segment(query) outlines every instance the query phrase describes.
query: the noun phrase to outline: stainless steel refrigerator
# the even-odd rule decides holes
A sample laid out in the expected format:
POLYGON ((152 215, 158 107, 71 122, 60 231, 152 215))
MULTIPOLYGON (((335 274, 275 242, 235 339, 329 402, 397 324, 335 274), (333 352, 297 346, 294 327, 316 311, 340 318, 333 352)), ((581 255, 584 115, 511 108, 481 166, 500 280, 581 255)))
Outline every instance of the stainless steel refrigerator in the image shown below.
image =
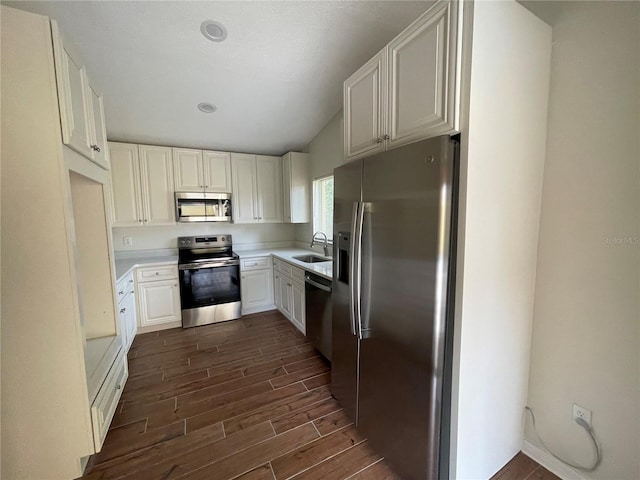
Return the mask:
POLYGON ((408 480, 448 478, 453 298, 458 142, 447 135, 426 140, 349 163, 334 170, 334 269, 332 307, 332 393, 356 424, 358 429, 399 475, 408 480))

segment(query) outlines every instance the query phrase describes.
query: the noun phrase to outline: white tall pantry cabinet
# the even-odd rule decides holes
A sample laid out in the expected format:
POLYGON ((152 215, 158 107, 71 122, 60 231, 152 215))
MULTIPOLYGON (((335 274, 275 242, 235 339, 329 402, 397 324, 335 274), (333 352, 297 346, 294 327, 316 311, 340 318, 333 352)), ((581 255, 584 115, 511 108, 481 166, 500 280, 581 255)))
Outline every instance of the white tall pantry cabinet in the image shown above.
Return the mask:
POLYGON ((71 479, 82 475, 83 459, 99 450, 128 374, 116 308, 110 227, 107 204, 108 172, 92 153, 83 149, 84 141, 93 139, 95 118, 86 114, 101 103, 90 89, 78 89, 87 74, 79 62, 70 84, 56 75, 66 64, 55 63, 49 18, 20 11, 3 5, 1 9, 1 113, 2 175, 1 179, 2 311, 1 363, 2 369, 2 463, 0 477, 10 479, 71 479), (66 87, 72 92, 73 123, 79 130, 68 137, 69 118, 64 116, 66 87), (71 136, 82 141, 73 146, 71 136))
POLYGON ((551 51, 551 28, 515 1, 464 3, 464 22, 460 129, 461 133, 459 217, 458 222, 458 255, 454 341, 451 478, 489 478, 522 448, 524 407, 527 393, 538 236, 546 140, 551 51), (492 448, 478 448, 479 442, 492 448))

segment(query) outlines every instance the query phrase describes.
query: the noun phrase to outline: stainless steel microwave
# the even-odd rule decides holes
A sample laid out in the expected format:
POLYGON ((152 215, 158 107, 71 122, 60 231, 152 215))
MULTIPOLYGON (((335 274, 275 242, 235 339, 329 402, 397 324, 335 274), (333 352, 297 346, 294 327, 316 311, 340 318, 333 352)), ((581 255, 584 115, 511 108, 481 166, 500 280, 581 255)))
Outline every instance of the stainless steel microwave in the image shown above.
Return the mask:
POLYGON ((231 194, 226 193, 182 192, 175 192, 176 212, 176 218, 178 222, 230 222, 232 218, 231 194))

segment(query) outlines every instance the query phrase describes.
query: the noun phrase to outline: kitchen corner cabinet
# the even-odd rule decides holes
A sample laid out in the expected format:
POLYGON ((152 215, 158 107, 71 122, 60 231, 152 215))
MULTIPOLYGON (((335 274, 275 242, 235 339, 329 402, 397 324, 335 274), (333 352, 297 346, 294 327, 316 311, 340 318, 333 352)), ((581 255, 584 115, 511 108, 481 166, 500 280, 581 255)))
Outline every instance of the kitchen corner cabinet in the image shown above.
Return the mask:
POLYGON ((274 290, 272 261, 270 256, 265 256, 261 257, 241 258, 240 268, 241 272, 241 292, 242 314, 243 315, 274 309, 274 290))
POLYGON ((422 139, 443 134, 454 133, 460 130, 460 96, 462 16, 461 2, 440 0, 388 44, 385 48, 344 82, 344 113, 345 157, 351 159, 393 148, 422 139))
POLYGON ((113 212, 113 227, 137 226, 175 225, 172 153, 170 148, 166 147, 109 142, 109 147, 111 162, 111 176, 113 212))
POLYGON ((274 280, 275 302, 276 306, 299 331, 305 334, 306 330, 305 315, 305 297, 304 270, 294 266, 280 259, 274 259, 274 280))
POLYGON ((224 152, 179 148, 173 148, 173 163, 174 169, 175 191, 180 192, 195 192, 199 191, 225 193, 231 192, 231 168, 230 153, 224 152))
POLYGON ((103 99, 89 80, 85 68, 70 42, 64 39, 55 20, 51 20, 51 28, 53 43, 55 70, 58 95, 62 139, 63 143, 105 169, 109 169, 109 159, 107 149, 103 99))
POLYGON ((282 186, 282 161, 280 157, 259 155, 231 153, 231 158, 233 193, 233 217, 234 223, 282 223, 283 219, 282 186))
POLYGON ((310 162, 309 155, 305 153, 295 152, 290 152, 282 157, 283 183, 283 219, 285 223, 307 223, 311 221, 311 193, 310 162))
POLYGON ((181 321, 181 313, 179 284, 177 264, 170 264, 147 267, 138 267, 136 273, 136 287, 138 303, 138 322, 140 327, 151 327, 181 321))

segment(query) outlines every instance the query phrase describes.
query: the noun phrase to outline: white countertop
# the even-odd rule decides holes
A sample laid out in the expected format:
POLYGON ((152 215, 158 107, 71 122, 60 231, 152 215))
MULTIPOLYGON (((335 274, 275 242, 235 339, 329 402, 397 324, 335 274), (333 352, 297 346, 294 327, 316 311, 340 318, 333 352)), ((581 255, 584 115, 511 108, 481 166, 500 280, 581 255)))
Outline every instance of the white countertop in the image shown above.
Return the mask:
POLYGON ((177 264, 178 260, 178 255, 157 255, 151 254, 146 256, 119 258, 115 258, 115 266, 116 282, 128 274, 134 267, 143 265, 146 266, 152 266, 156 264, 175 263, 177 264))
POLYGON ((272 248, 252 250, 241 250, 236 252, 241 259, 245 258, 266 256, 273 255, 277 257, 309 272, 317 274, 329 280, 332 280, 332 261, 313 263, 308 263, 302 262, 293 258, 294 256, 307 255, 311 254, 320 256, 324 256, 315 251, 301 248, 290 247, 288 248, 272 248))

